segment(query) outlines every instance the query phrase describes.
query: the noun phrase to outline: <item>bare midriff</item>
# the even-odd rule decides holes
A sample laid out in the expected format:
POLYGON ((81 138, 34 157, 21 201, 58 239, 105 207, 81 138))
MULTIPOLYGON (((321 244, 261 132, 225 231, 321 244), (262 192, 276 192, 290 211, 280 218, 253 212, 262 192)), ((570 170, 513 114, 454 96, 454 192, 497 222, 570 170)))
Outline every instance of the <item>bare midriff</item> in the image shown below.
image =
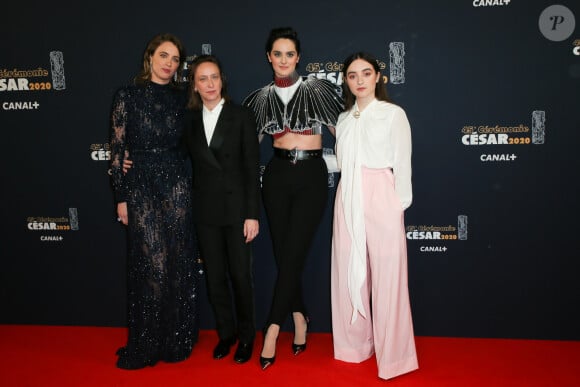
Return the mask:
POLYGON ((284 149, 291 150, 289 149, 307 150, 322 149, 322 135, 303 135, 290 132, 274 140, 273 145, 274 147, 284 149))

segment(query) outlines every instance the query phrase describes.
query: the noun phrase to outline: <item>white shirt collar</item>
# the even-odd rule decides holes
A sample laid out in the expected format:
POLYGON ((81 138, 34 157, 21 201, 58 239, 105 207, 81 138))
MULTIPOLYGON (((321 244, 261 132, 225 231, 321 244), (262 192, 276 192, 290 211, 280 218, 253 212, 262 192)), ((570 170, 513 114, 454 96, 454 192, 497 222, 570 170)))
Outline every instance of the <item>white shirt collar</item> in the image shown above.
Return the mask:
POLYGON ((211 110, 209 110, 204 104, 203 107, 203 114, 209 114, 213 115, 217 113, 219 115, 223 106, 223 105, 225 102, 224 98, 222 98, 215 107, 211 110))
POLYGON ((209 110, 204 104, 202 112, 205 133, 208 145, 209 145, 213 136, 218 119, 223 107, 225 100, 222 98, 219 103, 215 106, 213 110, 209 110))

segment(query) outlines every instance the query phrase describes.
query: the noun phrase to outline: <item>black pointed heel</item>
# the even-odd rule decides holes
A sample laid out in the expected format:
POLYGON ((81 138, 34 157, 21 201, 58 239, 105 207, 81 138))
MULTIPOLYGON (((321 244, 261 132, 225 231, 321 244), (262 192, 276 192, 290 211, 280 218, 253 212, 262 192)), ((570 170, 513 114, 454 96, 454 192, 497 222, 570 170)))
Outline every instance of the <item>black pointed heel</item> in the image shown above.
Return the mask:
MULTIPOLYGON (((293 341, 292 346, 292 350, 294 355, 296 356, 305 351, 307 346, 306 339, 305 337, 305 341, 303 344, 295 344, 293 341)), ((306 331, 305 336, 306 336, 308 330, 309 318, 306 316, 304 316, 304 317, 306 324, 306 331)))
POLYGON ((296 356, 305 351, 307 346, 306 343, 302 344, 296 344, 292 343, 292 349, 295 356, 296 356))
POLYGON ((264 370, 273 365, 275 361, 275 356, 270 358, 268 358, 260 356, 260 365, 262 369, 263 370, 264 370))
MULTIPOLYGON (((260 362, 261 369, 264 370, 273 365, 275 361, 276 356, 270 357, 269 358, 265 357, 264 357, 260 354, 259 362, 260 362)), ((267 333, 267 331, 270 325, 269 326, 264 328, 263 331, 263 342, 262 351, 264 346, 267 333)), ((276 345, 277 343, 278 337, 276 337, 276 345)))

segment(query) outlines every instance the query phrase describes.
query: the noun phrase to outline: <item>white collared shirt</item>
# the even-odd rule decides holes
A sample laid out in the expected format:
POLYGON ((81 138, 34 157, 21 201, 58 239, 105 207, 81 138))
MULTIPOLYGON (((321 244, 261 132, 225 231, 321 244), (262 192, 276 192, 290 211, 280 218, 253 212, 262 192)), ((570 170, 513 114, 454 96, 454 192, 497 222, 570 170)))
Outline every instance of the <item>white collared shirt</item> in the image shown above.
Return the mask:
POLYGON ((204 129, 208 145, 210 144, 218 119, 223 107, 225 100, 222 98, 219 103, 215 106, 213 110, 210 110, 204 105, 202 110, 203 118, 204 129))

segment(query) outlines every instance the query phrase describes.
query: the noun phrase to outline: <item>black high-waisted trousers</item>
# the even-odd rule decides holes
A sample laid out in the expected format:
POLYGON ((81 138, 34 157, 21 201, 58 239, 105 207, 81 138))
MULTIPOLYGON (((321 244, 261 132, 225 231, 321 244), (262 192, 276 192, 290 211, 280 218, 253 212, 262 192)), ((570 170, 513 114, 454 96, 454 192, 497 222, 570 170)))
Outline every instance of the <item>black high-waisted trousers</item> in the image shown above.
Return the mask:
POLYGON ((272 324, 282 325, 291 312, 300 312, 307 316, 303 300, 302 283, 302 274, 306 258, 326 206, 328 194, 328 173, 326 165, 322 158, 305 160, 300 160, 293 164, 288 160, 281 159, 274 156, 268 165, 264 173, 262 182, 263 201, 267 214, 276 262, 278 271, 271 308, 266 327, 272 324))

